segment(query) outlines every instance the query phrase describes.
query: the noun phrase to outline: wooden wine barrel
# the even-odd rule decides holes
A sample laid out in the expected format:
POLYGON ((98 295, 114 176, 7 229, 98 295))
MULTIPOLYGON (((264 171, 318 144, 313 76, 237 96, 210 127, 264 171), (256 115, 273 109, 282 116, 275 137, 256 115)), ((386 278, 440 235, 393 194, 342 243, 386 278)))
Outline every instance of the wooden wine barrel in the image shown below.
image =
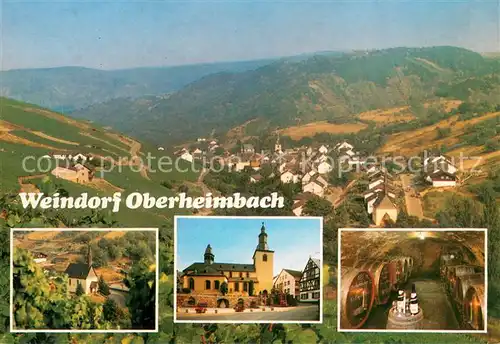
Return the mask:
POLYGON ((423 320, 424 318, 422 309, 420 308, 418 313, 416 315, 412 315, 408 313, 406 314, 398 314, 395 309, 395 306, 389 310, 389 313, 386 328, 394 330, 404 330, 423 329, 423 320))
POLYGON ((486 317, 485 299, 484 288, 484 284, 479 284, 477 285, 471 285, 468 289, 466 293, 463 305, 464 309, 464 316, 463 321, 464 325, 467 329, 478 330, 484 330, 484 324, 486 317))
POLYGON ((391 274, 393 270, 389 262, 382 260, 374 260, 370 261, 369 260, 365 261, 362 261, 357 264, 356 268, 369 271, 373 275, 375 284, 375 300, 376 304, 386 304, 389 300, 392 288, 392 282, 393 278, 391 274))
POLYGON ((408 258, 409 260, 408 259, 409 263, 409 275, 410 277, 412 273, 414 268, 414 259, 411 257, 408 258))
POLYGON ((395 274, 396 272, 396 280, 397 280, 396 284, 399 284, 406 283, 408 279, 410 276, 410 270, 409 265, 410 267, 409 257, 406 257, 402 256, 400 257, 396 257, 391 259, 391 262, 394 262, 396 265, 395 274))
POLYGON ((345 329, 356 329, 361 327, 366 321, 373 306, 375 295, 375 283, 373 275, 369 271, 353 268, 351 269, 342 269, 341 284, 341 327, 345 329))
POLYGON ((402 260, 394 259, 389 262, 391 271, 390 277, 391 275, 391 284, 393 288, 393 291, 397 289, 399 284, 402 282, 403 268, 403 264, 402 260))
POLYGON ((449 267, 448 272, 447 278, 448 280, 448 287, 450 291, 451 292, 456 291, 455 290, 457 279, 460 276, 468 275, 476 273, 476 267, 471 265, 455 265, 449 267))
POLYGON ((455 286, 454 298, 458 305, 459 309, 463 308, 463 302, 466 293, 468 289, 471 285, 475 285, 480 284, 485 282, 485 278, 484 273, 474 273, 476 274, 465 275, 457 277, 457 280, 455 286))
POLYGON ((445 280, 447 279, 447 274, 449 266, 460 265, 461 261, 459 261, 455 255, 449 254, 441 256, 440 267, 441 275, 444 281, 445 280))

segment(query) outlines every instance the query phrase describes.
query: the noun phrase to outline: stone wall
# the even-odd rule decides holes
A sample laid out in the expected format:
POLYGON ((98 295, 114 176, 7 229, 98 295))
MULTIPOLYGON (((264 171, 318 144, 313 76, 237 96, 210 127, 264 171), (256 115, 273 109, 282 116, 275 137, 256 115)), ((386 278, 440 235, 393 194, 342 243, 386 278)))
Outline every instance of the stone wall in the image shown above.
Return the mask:
MULTIPOLYGON (((252 301, 255 301, 258 306, 260 304, 258 296, 244 296, 236 294, 228 294, 224 296, 218 295, 199 293, 194 292, 189 294, 177 294, 177 307, 187 307, 189 306, 188 302, 191 297, 193 297, 195 301, 195 305, 198 305, 200 303, 206 303, 208 308, 217 308, 220 299, 227 300, 229 303, 229 308, 234 308, 237 304, 239 299, 243 299, 245 308, 249 308, 252 301)), ((224 301, 219 305, 224 308, 224 301)))

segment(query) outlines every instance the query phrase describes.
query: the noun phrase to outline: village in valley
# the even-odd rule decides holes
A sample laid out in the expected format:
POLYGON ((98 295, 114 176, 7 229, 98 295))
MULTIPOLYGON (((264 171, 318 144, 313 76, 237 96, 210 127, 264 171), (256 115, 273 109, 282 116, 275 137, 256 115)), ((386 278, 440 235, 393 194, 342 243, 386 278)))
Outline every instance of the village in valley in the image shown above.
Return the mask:
POLYGON ((370 156, 358 150, 347 140, 323 144, 293 148, 283 148, 278 134, 273 149, 257 151, 252 143, 242 143, 238 147, 227 150, 215 139, 198 138, 191 148, 184 147, 174 153, 177 157, 189 163, 203 165, 206 174, 215 163, 232 175, 247 175, 249 184, 257 184, 266 179, 278 178, 281 184, 297 184, 300 190, 294 193, 291 212, 296 216, 304 216, 304 208, 309 199, 320 198, 328 201, 333 209, 339 207, 350 193, 362 198, 365 209, 371 221, 370 226, 380 227, 397 221, 398 214, 402 211, 421 220, 428 219, 424 215, 422 197, 428 192, 434 190, 452 190, 458 185, 462 185, 474 173, 463 171, 463 177, 454 158, 444 155, 437 150, 431 151, 424 151, 416 158, 416 164, 407 156, 398 161, 392 156, 370 156))

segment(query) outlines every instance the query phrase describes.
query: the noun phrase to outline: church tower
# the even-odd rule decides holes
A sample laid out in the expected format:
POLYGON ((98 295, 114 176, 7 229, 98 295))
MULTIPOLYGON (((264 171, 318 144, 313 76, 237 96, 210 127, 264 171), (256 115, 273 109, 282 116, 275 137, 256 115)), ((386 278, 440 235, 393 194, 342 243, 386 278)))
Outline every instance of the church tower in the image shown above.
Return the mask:
POLYGON ((204 263, 209 265, 214 263, 214 254, 212 253, 212 249, 210 245, 211 244, 209 244, 206 249, 204 255, 204 263))
POLYGON ((282 147, 279 140, 279 134, 278 134, 274 149, 274 152, 278 153, 282 153, 282 147))
POLYGON ((261 231, 258 237, 258 244, 254 253, 253 258, 256 273, 258 281, 256 290, 257 292, 266 290, 270 292, 273 286, 274 258, 274 251, 270 250, 269 249, 267 241, 268 236, 264 223, 262 223, 261 231))
POLYGON ((90 266, 92 266, 93 261, 92 259, 92 255, 91 246, 89 243, 88 247, 87 258, 87 264, 90 266))

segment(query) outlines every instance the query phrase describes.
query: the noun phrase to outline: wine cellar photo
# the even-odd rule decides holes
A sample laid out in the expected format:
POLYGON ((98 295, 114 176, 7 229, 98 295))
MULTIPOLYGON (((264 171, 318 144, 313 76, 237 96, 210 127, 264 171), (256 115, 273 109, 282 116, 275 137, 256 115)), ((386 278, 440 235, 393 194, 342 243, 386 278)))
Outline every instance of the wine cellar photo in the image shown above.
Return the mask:
POLYGON ((484 229, 431 229, 366 229, 361 230, 341 229, 339 233, 340 246, 339 263, 339 329, 349 331, 356 330, 419 331, 485 331, 486 318, 486 288, 487 284, 485 272, 486 237, 484 229))

